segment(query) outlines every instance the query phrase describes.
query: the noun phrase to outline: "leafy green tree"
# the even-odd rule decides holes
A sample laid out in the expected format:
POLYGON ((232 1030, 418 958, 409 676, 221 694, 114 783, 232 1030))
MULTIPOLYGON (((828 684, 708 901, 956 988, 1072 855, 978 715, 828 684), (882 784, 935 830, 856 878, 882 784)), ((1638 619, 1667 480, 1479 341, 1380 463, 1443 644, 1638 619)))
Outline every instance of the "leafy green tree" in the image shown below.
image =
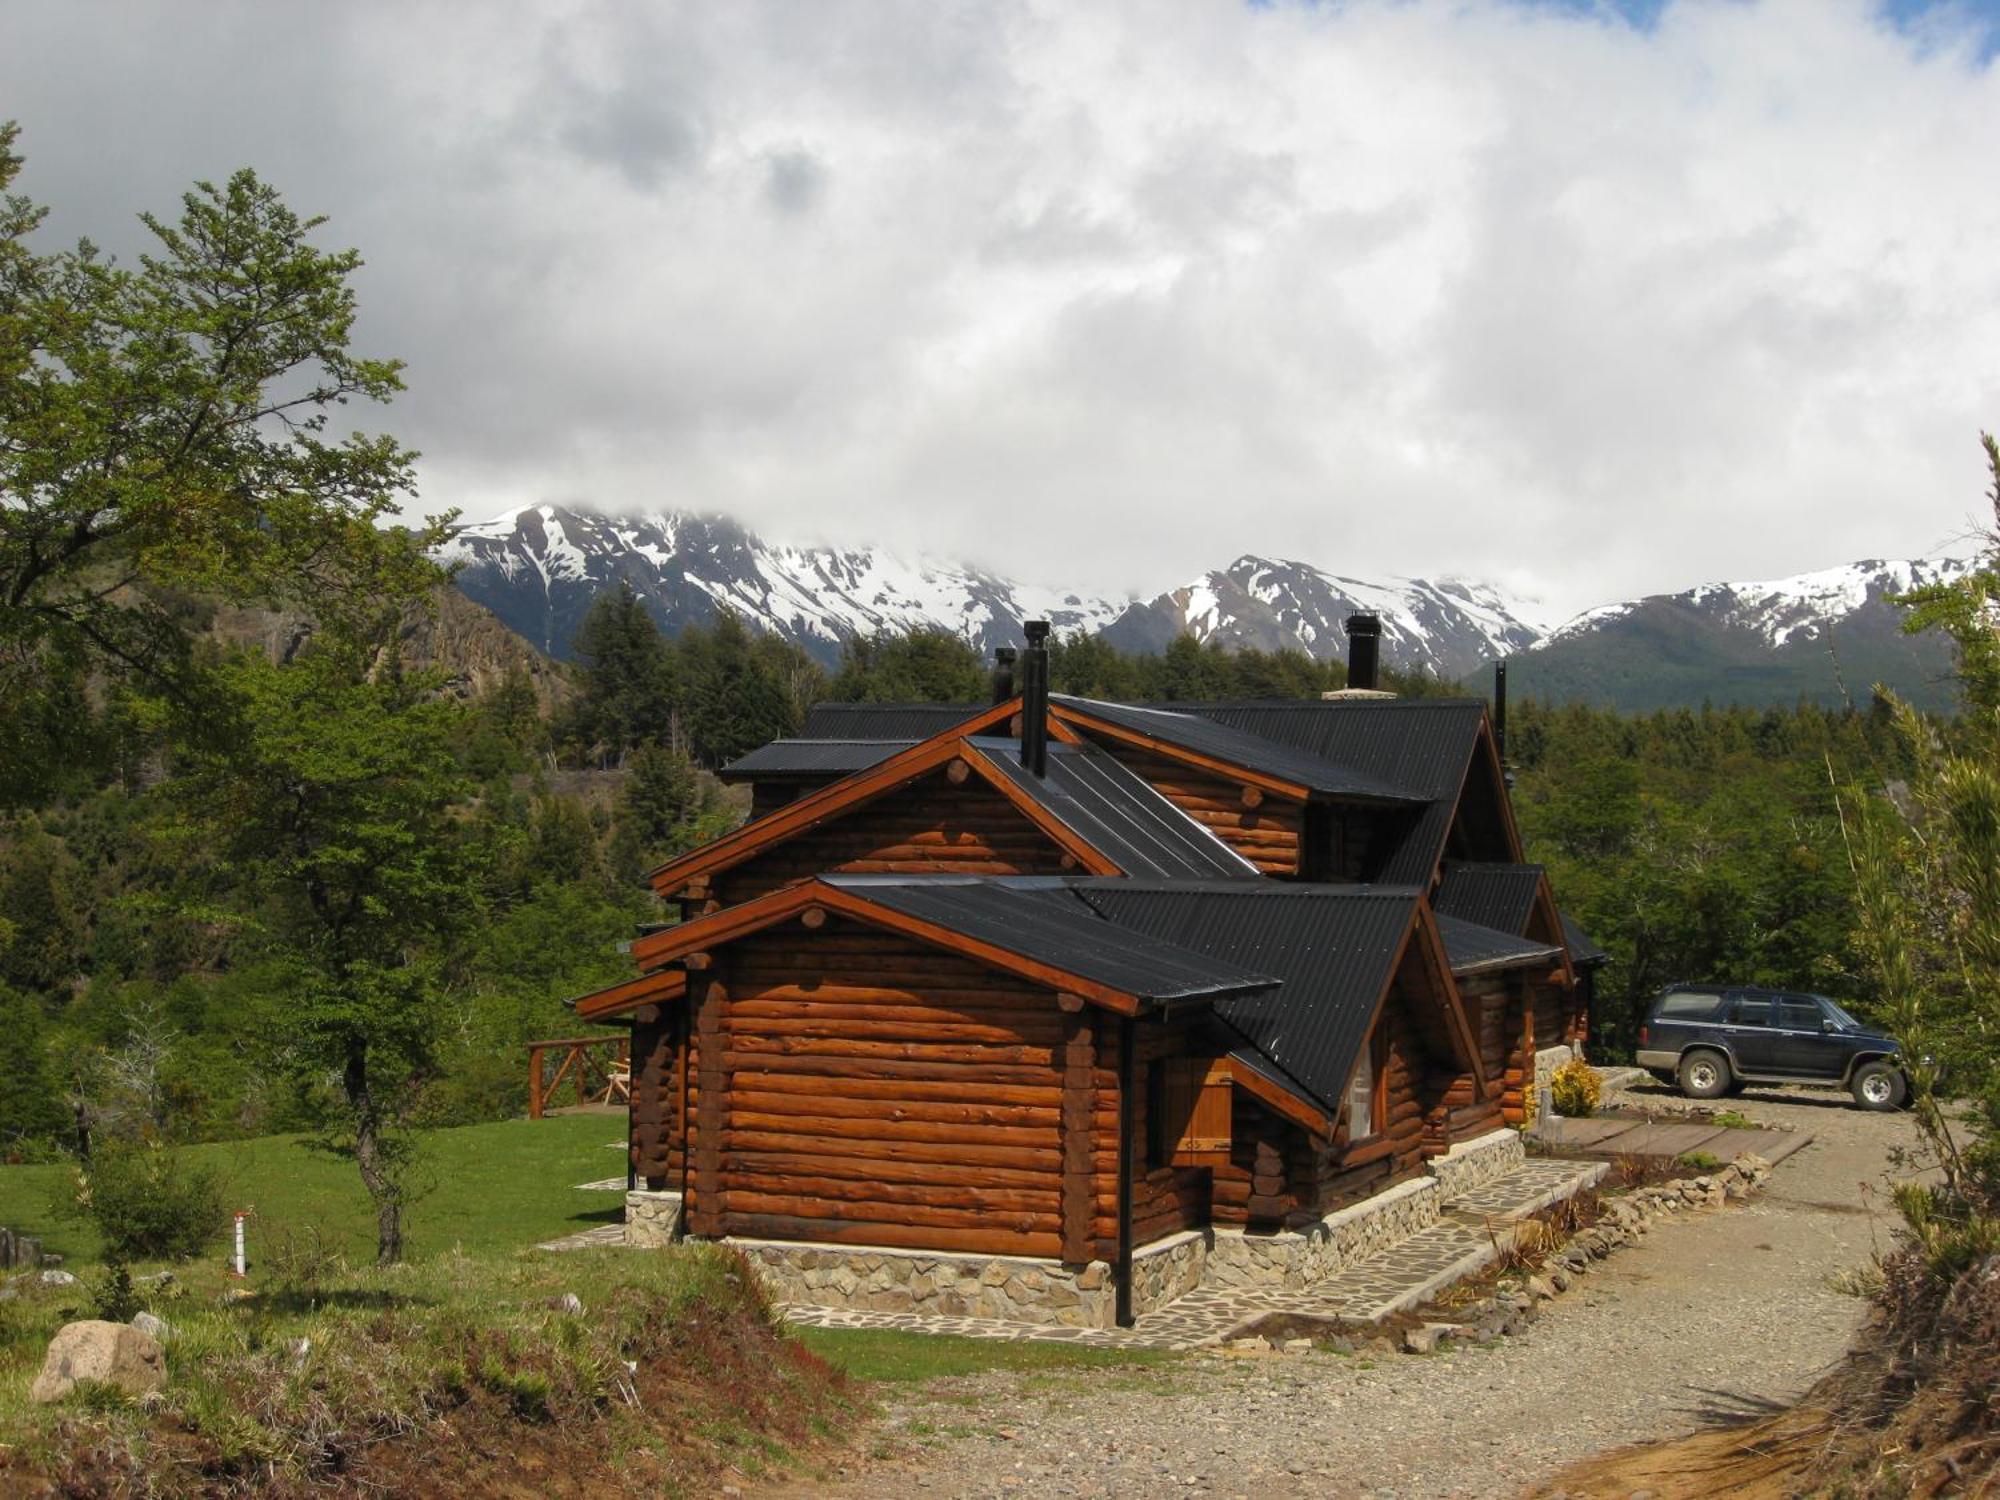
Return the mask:
POLYGON ((589 811, 575 798, 557 793, 536 800, 531 817, 529 842, 527 852, 527 874, 531 884, 549 882, 603 884, 607 877, 600 845, 589 811))
POLYGON ((249 657, 232 662, 220 673, 231 715, 219 746, 196 760, 188 787, 201 832, 221 845, 245 890, 255 894, 255 945, 268 972, 284 977, 285 1004, 273 1008, 270 1041, 295 1075, 306 1081, 331 1073, 339 1079, 339 1112, 328 1141, 354 1159, 377 1213, 378 1259, 393 1263, 403 1252, 403 1210, 417 1183, 415 1141, 407 1127, 422 1084, 432 1071, 446 1012, 445 957, 455 936, 474 920, 478 888, 458 839, 454 813, 469 788, 451 752, 461 710, 420 679, 369 680, 354 651, 312 650, 285 667, 249 657))
POLYGON ((1860 916, 1860 947, 1881 984, 1883 1015, 1903 1041, 1915 1117, 1942 1170, 1938 1185, 1907 1184, 1898 1203, 1930 1266, 1949 1278, 2000 1247, 2000 606, 2000 445, 1982 433, 1993 484, 1990 496, 1996 523, 1982 566, 1962 580, 1917 591, 1908 629, 1945 631, 1956 647, 1964 708, 1957 723, 1942 723, 1891 699, 1893 721, 1914 766, 1902 800, 1850 790, 1843 801, 1860 916), (1961 1122, 1945 1106, 1954 1095, 1972 1106, 1961 1122))
MULTIPOLYGON (((170 595, 176 590, 235 601, 285 602, 305 608, 328 630, 376 622, 426 593, 442 575, 425 553, 446 534, 446 517, 412 530, 379 526, 410 491, 412 454, 389 437, 330 434, 328 421, 352 400, 387 401, 401 386, 398 362, 352 355, 354 251, 324 252, 310 242, 322 219, 302 219, 250 171, 221 186, 199 183, 174 224, 142 214, 157 246, 132 270, 110 263, 92 246, 39 254, 29 243, 45 211, 14 195, 0 209, 0 698, 35 701, 45 669, 61 674, 82 661, 172 683, 186 670, 188 631, 170 595)), ((19 172, 15 126, 0 126, 0 188, 19 172)))
POLYGON ((782 646, 776 652, 753 641, 748 629, 734 612, 723 609, 709 629, 690 627, 674 645, 687 688, 688 734, 694 756, 704 764, 715 768, 799 727, 801 710, 787 674, 796 649, 782 646))
POLYGON ((630 757, 614 815, 614 832, 608 853, 613 872, 621 884, 636 884, 649 869, 698 842, 712 805, 697 767, 684 752, 662 746, 643 746, 630 757))
POLYGON ((31 998, 0 986, 0 1076, 7 1084, 0 1092, 0 1161, 28 1144, 52 1140, 66 1132, 69 1122, 48 1056, 49 1039, 39 1004, 31 998))
POLYGON ((48 996, 66 991, 77 974, 88 940, 86 911, 75 859, 31 816, 19 824, 0 855, 0 911, 6 925, 0 932, 0 982, 48 996))
POLYGON ((611 763, 637 743, 673 737, 683 690, 672 656, 656 622, 625 579, 615 589, 599 594, 593 600, 573 640, 573 650, 580 667, 580 691, 571 711, 565 738, 594 752, 600 763, 611 763))
POLYGON ((843 646, 841 664, 828 686, 829 695, 838 701, 980 703, 988 693, 988 675, 983 655, 963 638, 937 627, 881 631, 849 639, 843 646))

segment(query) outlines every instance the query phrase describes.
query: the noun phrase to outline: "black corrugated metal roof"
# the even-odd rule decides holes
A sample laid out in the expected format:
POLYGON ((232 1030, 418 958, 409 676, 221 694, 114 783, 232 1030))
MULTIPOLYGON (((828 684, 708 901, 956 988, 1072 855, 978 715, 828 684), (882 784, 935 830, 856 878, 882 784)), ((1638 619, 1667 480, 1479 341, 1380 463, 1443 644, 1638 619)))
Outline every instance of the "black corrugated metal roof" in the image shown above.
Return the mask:
POLYGON ((1436 913, 1511 934, 1525 934, 1543 875, 1542 865, 1454 862, 1447 864, 1432 904, 1436 913))
POLYGON ((1565 913, 1559 913, 1573 966, 1582 967, 1596 967, 1608 962, 1610 954, 1596 943, 1565 913))
POLYGON ((1216 1001, 1213 1009, 1283 1074, 1297 1081, 1323 1108, 1337 1112, 1374 1014, 1416 915, 1421 893, 1416 887, 1302 885, 1282 882, 1173 884, 1104 879, 1074 882, 1072 888, 1091 906, 1121 928, 1275 976, 1280 988, 1216 1001))
POLYGON ((867 900, 1062 971, 1142 998, 1163 1002, 1244 995, 1273 987, 1277 979, 1260 970, 1114 925, 1099 918, 1084 903, 1062 889, 1019 889, 989 881, 943 877, 910 879, 830 875, 819 878, 867 900))
POLYGON ((1427 802, 1399 833, 1376 877, 1385 882, 1426 882, 1437 865, 1485 712, 1482 699, 1392 699, 1186 703, 1176 708, 1316 756, 1324 760, 1406 789, 1427 802))
POLYGON ((765 780, 847 775, 874 765, 916 744, 916 740, 844 739, 787 739, 774 741, 755 749, 724 766, 719 774, 724 781, 765 780))
POLYGON ((1127 729, 1227 763, 1254 769, 1329 796, 1378 802, 1413 803, 1423 799, 1398 784, 1203 716, 1156 705, 1132 705, 1053 694, 1053 701, 1127 729))
POLYGON ((1109 755, 1090 747, 1050 744, 1046 777, 1036 778, 1021 765, 1017 740, 979 737, 970 742, 982 758, 1131 876, 1198 879, 1227 878, 1256 879, 1256 870, 1199 823, 1189 817, 1109 755))
POLYGON ((853 703, 821 702, 810 707, 804 725, 795 738, 817 740, 924 740, 958 725, 986 711, 988 704, 892 703, 853 703))
POLYGON ((1436 921, 1454 974, 1466 974, 1560 960, 1563 949, 1533 939, 1445 915, 1439 914, 1436 921))

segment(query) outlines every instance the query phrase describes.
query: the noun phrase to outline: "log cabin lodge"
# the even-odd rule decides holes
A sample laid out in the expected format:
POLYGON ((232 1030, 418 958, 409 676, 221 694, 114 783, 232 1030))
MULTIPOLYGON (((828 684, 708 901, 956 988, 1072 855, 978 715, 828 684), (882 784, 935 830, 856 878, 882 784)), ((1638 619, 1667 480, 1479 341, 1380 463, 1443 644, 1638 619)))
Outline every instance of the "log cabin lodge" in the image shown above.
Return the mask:
POLYGON ((1441 1194, 1516 1165, 1538 1073, 1581 1046, 1597 949, 1561 915, 1544 870, 1523 860, 1493 718, 1482 699, 1399 699, 1373 690, 1378 622, 1354 616, 1349 689, 1318 701, 1122 704, 1051 694, 1043 624, 1031 621, 1018 665, 1003 651, 990 706, 821 704, 798 736, 750 752, 722 773, 752 788, 750 821, 652 873, 652 889, 679 914, 630 945, 638 977, 572 1002, 581 1019, 631 1028, 629 1243, 659 1243, 683 1235, 741 1244, 782 1300, 879 1310, 954 1313, 1091 1327, 1122 1325, 1204 1283, 1304 1286, 1437 1212, 1441 1194))

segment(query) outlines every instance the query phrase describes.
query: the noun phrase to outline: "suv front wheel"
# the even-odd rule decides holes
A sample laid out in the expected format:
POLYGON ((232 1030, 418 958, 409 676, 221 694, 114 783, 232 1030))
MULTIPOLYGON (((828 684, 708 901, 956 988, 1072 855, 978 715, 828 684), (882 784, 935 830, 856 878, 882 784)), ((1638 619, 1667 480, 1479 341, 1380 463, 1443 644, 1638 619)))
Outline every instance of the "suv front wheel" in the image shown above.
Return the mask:
POLYGON ((1724 1095, 1732 1085, 1732 1073, 1727 1060, 1720 1052, 1704 1049, 1694 1049, 1685 1054, 1679 1065, 1677 1079, 1680 1090, 1690 1098, 1712 1099, 1724 1095))
POLYGON ((1850 1082, 1850 1089, 1857 1106, 1872 1111, 1891 1111, 1901 1106, 1906 1093, 1906 1084, 1901 1072, 1887 1062, 1873 1060, 1857 1069, 1850 1082))

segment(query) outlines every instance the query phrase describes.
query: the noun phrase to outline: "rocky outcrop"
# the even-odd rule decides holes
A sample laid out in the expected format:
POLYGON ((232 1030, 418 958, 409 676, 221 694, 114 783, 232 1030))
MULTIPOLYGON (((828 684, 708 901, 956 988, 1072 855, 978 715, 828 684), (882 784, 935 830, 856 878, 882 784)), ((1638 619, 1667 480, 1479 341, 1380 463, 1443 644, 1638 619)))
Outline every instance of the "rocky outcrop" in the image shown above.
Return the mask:
MULTIPOLYGON (((396 648, 404 669, 441 669, 449 692, 463 698, 477 697, 498 687, 514 670, 521 673, 534 691, 538 707, 543 713, 565 700, 571 691, 564 669, 506 626, 489 610, 448 585, 438 591, 431 610, 411 609, 402 620, 396 648)), ((300 612, 222 605, 209 618, 208 634, 226 644, 258 650, 274 661, 289 661, 313 638, 314 621, 300 612)))

